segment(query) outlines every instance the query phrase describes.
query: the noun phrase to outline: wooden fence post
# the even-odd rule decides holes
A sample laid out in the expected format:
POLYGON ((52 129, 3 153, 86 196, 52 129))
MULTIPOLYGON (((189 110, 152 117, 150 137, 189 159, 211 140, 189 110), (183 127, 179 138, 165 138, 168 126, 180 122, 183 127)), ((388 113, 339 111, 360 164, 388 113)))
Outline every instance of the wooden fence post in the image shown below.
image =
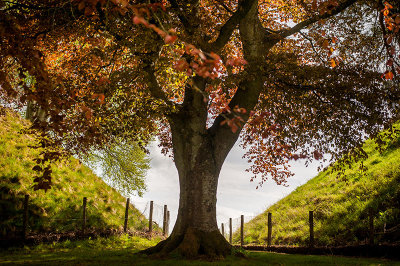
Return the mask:
POLYGON ((166 236, 167 224, 167 214, 168 208, 167 210, 167 205, 164 205, 163 221, 163 235, 166 236))
POLYGON ((268 216, 268 229, 267 242, 267 246, 270 247, 271 245, 272 229, 272 215, 269 211, 268 216))
POLYGON ((127 230, 128 220, 128 216, 129 208, 130 200, 131 199, 127 198, 126 203, 125 217, 124 224, 124 231, 126 234, 127 230))
POLYGON ((241 246, 245 245, 244 244, 244 215, 241 215, 241 228, 240 232, 241 238, 241 246))
POLYGON ((373 209, 371 208, 369 208, 369 245, 374 245, 374 218, 373 209))
POLYGON ((224 225, 225 224, 221 223, 221 232, 224 238, 225 238, 224 225))
POLYGON ((309 211, 309 221, 310 237, 310 244, 309 242, 310 247, 314 247, 314 230, 313 215, 313 211, 309 211))
POLYGON ((170 218, 170 211, 167 211, 167 216, 166 231, 166 236, 170 235, 169 234, 169 230, 170 218))
POLYGON ((153 201, 150 201, 150 206, 149 221, 149 231, 151 234, 153 227, 153 223, 152 225, 153 221, 152 222, 153 218, 153 201))
POLYGON ((28 219, 28 211, 29 195, 25 195, 24 201, 23 220, 23 227, 22 236, 25 241, 26 238, 27 229, 28 219))
POLYGON ((86 211, 87 197, 83 197, 83 202, 82 211, 83 209, 82 218, 82 233, 85 234, 86 222, 86 211))
POLYGON ((232 218, 229 218, 229 241, 231 245, 232 243, 232 233, 233 235, 232 230, 232 218))

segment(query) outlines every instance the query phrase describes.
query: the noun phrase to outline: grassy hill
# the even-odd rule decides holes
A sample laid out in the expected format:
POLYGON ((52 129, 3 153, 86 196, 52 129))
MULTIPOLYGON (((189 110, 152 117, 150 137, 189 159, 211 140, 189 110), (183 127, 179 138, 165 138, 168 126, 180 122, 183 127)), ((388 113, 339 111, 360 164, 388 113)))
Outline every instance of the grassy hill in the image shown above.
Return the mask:
MULTIPOLYGON (((400 137, 389 142, 381 154, 376 149, 377 145, 371 140, 366 141, 364 148, 369 156, 363 163, 367 170, 361 171, 358 163, 354 163, 342 176, 329 168, 298 188, 289 195, 270 207, 264 212, 245 225, 245 243, 265 244, 267 237, 267 213, 271 211, 273 224, 272 235, 272 244, 295 245, 306 245, 309 240, 309 229, 308 214, 309 210, 314 210, 314 219, 315 241, 317 245, 329 245, 362 244, 368 237, 368 212, 371 207, 374 214, 375 238, 380 242, 400 243, 400 137)), ((235 240, 239 242, 239 237, 236 233, 235 240)))
MULTIPOLYGON (((72 157, 68 163, 60 163, 52 166, 53 174, 53 187, 48 191, 33 191, 32 186, 34 173, 32 168, 35 164, 31 161, 40 151, 28 147, 34 141, 30 137, 19 132, 28 123, 16 114, 6 111, 6 115, 0 115, 0 236, 17 234, 21 230, 22 224, 23 202, 25 194, 30 195, 29 210, 29 230, 35 232, 50 232, 76 230, 81 228, 82 206, 83 197, 87 197, 87 227, 106 229, 110 228, 119 229, 123 227, 125 207, 125 199, 114 189, 106 184, 89 169, 72 157)), ((143 230, 147 225, 147 220, 132 205, 130 209, 129 229, 143 230)))

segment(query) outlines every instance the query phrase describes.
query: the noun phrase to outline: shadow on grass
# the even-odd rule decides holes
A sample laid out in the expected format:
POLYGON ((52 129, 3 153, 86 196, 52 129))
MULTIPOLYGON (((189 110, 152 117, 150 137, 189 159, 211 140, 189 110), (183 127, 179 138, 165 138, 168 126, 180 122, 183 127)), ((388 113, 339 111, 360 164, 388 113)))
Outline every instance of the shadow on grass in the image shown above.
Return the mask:
POLYGON ((394 261, 379 259, 356 258, 335 256, 297 255, 282 254, 262 252, 247 252, 247 258, 239 258, 234 256, 230 256, 223 260, 211 262, 205 261, 193 261, 173 259, 160 260, 152 259, 144 255, 136 254, 137 249, 118 249, 104 250, 85 248, 75 248, 75 249, 37 251, 17 251, 6 253, 0 253, 0 264, 19 265, 25 264, 34 265, 158 265, 254 265, 400 265, 400 261, 394 261))

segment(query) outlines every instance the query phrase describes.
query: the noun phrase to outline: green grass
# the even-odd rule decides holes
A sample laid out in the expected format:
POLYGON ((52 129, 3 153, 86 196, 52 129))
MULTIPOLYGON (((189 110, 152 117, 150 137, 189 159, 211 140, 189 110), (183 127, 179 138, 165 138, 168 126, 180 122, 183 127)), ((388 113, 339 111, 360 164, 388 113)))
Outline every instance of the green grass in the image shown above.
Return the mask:
POLYGON ((139 250, 155 245, 160 239, 149 240, 136 237, 131 237, 124 235, 120 237, 104 238, 100 238, 93 240, 77 241, 73 242, 67 241, 53 244, 41 245, 29 248, 11 250, 0 252, 0 264, 17 265, 23 264, 38 265, 400 265, 400 262, 381 259, 358 258, 334 256, 296 255, 282 254, 262 252, 245 252, 246 258, 230 256, 223 260, 210 262, 206 261, 193 261, 178 259, 153 259, 146 256, 136 254, 139 250))
MULTIPOLYGON (((400 230, 398 229, 391 233, 382 234, 385 228, 390 229, 400 225, 400 138, 396 138, 387 144, 382 153, 377 152, 377 145, 371 140, 366 141, 363 148, 370 156, 362 163, 367 167, 365 171, 360 171, 360 163, 354 163, 341 175, 329 169, 319 174, 304 185, 299 187, 289 195, 270 207, 264 212, 245 225, 244 235, 246 244, 265 244, 267 237, 267 213, 271 211, 273 224, 272 237, 272 244, 279 245, 306 245, 309 240, 308 210, 314 210, 314 220, 315 240, 317 245, 331 245, 362 244, 368 237, 368 211, 371 207, 375 215, 374 221, 377 241, 382 242, 400 243, 400 230)), ((234 236, 235 242, 239 242, 239 236, 237 232, 234 236)))
MULTIPOLYGON (((22 119, 16 114, 9 112, 4 116, 0 116, 0 207, 2 211, 0 225, 0 236, 8 235, 20 232, 22 225, 22 213, 24 194, 30 195, 28 229, 32 232, 51 232, 75 230, 81 226, 82 206, 82 198, 87 196, 87 226, 94 228, 108 228, 121 229, 123 225, 126 199, 119 194, 116 190, 106 184, 89 169, 72 157, 68 162, 52 164, 53 176, 53 187, 48 192, 32 190, 34 172, 32 168, 34 164, 33 160, 41 151, 27 147, 33 144, 33 137, 20 133, 29 123, 22 119)), ((130 229, 142 230, 147 226, 147 222, 137 209, 131 206, 129 224, 130 229)))

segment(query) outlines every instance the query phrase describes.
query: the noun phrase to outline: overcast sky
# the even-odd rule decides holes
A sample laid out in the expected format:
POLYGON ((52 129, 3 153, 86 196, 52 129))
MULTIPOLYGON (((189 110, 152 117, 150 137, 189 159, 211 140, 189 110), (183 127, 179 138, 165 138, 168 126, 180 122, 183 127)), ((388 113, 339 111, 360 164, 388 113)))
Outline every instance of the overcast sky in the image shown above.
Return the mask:
MULTIPOLYGON (((288 180, 288 187, 278 186, 272 181, 265 182, 263 186, 256 189, 257 181, 250 182, 251 174, 245 171, 248 167, 248 163, 242 158, 243 150, 236 144, 229 154, 222 168, 219 180, 217 199, 217 215, 218 225, 228 222, 229 218, 237 218, 241 215, 250 216, 254 216, 264 211, 269 206, 276 202, 280 199, 287 195, 297 187, 305 183, 317 174, 318 162, 306 167, 303 162, 291 162, 292 168, 295 175, 288 180)), ((179 193, 178 174, 172 159, 161 154, 159 149, 154 142, 150 147, 151 168, 147 174, 147 182, 148 190, 142 198, 131 195, 131 199, 139 210, 144 211, 148 201, 153 200, 156 205, 157 216, 160 221, 162 216, 160 206, 167 204, 170 211, 171 220, 170 229, 171 231, 176 220, 179 198, 179 193)), ((148 209, 146 209, 146 216, 148 216, 148 209)))

